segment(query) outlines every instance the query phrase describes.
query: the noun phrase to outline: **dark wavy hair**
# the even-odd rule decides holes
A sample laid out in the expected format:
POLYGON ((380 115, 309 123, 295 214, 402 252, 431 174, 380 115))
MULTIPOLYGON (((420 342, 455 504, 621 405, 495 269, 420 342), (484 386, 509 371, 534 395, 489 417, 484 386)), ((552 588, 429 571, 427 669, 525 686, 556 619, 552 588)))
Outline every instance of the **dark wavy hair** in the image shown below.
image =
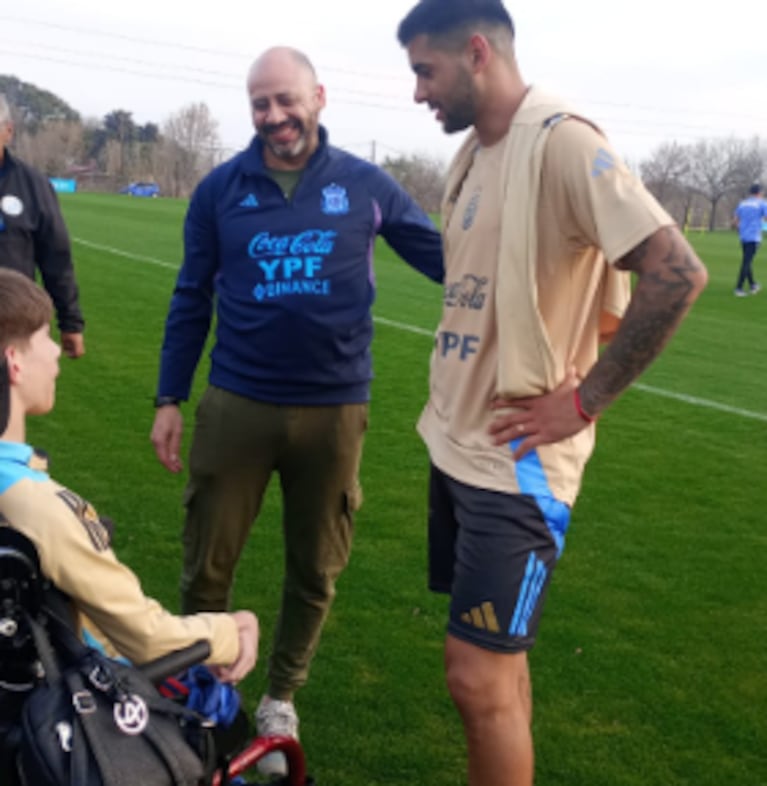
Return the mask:
POLYGON ((420 0, 403 19, 398 28, 397 36, 401 45, 405 46, 418 35, 441 36, 451 33, 468 25, 484 24, 508 28, 513 39, 514 27, 512 18, 500 0, 420 0))

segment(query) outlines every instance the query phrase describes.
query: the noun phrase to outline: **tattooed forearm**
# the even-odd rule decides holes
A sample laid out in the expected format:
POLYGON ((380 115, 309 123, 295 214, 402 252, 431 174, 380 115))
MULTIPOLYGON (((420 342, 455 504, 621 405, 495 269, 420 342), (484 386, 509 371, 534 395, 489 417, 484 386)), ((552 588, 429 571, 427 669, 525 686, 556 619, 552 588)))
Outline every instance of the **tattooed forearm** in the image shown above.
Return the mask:
POLYGON ((666 228, 657 232, 634 249, 619 262, 617 266, 637 273, 638 280, 628 309, 619 330, 581 385, 580 392, 582 405, 587 412, 596 414, 600 412, 643 372, 660 352, 705 285, 707 276, 705 269, 677 228, 666 228))

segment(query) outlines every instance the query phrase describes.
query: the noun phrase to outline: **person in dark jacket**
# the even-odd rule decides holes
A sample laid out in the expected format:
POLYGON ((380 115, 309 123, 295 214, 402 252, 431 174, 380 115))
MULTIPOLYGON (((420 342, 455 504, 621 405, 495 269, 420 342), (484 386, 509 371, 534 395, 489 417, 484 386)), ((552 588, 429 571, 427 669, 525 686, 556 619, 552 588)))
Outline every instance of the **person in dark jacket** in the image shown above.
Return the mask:
POLYGON ((83 334, 84 322, 78 300, 78 291, 72 262, 70 240, 53 188, 45 176, 10 153, 8 146, 12 140, 14 129, 9 105, 5 97, 0 93, 0 264, 23 273, 34 280, 39 269, 43 284, 54 302, 63 352, 73 359, 82 356, 85 351, 83 334))
MULTIPOLYGON (((188 398, 194 373, 209 332, 215 302, 217 325, 209 381, 197 411, 187 486, 182 603, 185 612, 228 609, 234 571, 272 473, 278 473, 282 490, 286 572, 269 673, 269 685, 256 714, 259 735, 298 734, 293 694, 304 682, 335 592, 335 582, 349 559, 354 515, 362 502, 358 473, 367 418, 371 376, 372 304, 375 296, 374 241, 380 234, 406 262, 437 283, 443 280, 441 235, 418 205, 390 176, 372 164, 329 145, 327 132, 318 121, 326 96, 306 55, 287 47, 265 51, 249 70, 247 88, 256 135, 248 148, 212 171, 196 188, 185 219, 183 262, 170 306, 161 355, 156 414, 151 437, 159 461, 172 472, 181 472, 182 417, 179 404, 188 398)), ((278 754, 260 762, 262 773, 285 772, 278 754)))

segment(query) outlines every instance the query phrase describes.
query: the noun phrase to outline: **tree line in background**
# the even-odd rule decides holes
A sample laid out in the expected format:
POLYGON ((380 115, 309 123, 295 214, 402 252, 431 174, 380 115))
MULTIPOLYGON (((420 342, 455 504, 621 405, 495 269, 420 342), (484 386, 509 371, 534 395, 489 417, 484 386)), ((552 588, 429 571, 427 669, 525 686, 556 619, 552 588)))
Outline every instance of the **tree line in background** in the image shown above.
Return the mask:
MULTIPOLYGON (((217 123, 205 103, 188 104, 166 118, 162 125, 134 123, 131 112, 117 108, 100 119, 84 119, 60 98, 12 76, 0 76, 0 89, 11 104, 17 129, 14 148, 21 157, 50 176, 75 178, 83 190, 117 191, 132 181, 154 181, 165 196, 188 197, 197 183, 223 156, 217 123)), ((767 172, 767 145, 757 137, 749 140, 731 137, 708 139, 685 145, 674 141, 662 144, 634 167, 646 185, 680 225, 687 228, 712 229, 729 226, 733 209, 752 183, 760 181, 767 172)), ((419 154, 387 156, 380 164, 429 212, 439 212, 446 171, 445 161, 419 154)))
POLYGON ((682 227, 712 230, 729 225, 735 206, 747 193, 750 186, 762 180, 767 171, 767 144, 757 137, 747 140, 729 137, 725 138, 703 140, 687 145, 671 142, 662 144, 645 160, 640 163, 639 172, 645 185, 664 206, 682 227))
POLYGON ((128 110, 116 109, 100 119, 83 118, 57 96, 11 76, 0 75, 0 92, 4 93, 11 107, 16 130, 13 149, 21 158, 51 177, 74 178, 82 190, 115 191, 134 181, 151 181, 159 183, 162 195, 188 197, 196 184, 221 158, 221 147, 217 123, 203 102, 189 104, 168 116, 161 126, 153 123, 137 124, 128 110))
MULTIPOLYGON (((648 157, 632 167, 637 172, 648 189, 683 228, 705 230, 729 227, 735 206, 747 194, 749 187, 767 175, 767 144, 757 137, 749 140, 730 137, 709 139, 686 145, 675 142, 660 144, 648 157)), ((430 212, 438 212, 444 184, 445 166, 442 162, 415 155, 385 159, 382 165, 430 212)))

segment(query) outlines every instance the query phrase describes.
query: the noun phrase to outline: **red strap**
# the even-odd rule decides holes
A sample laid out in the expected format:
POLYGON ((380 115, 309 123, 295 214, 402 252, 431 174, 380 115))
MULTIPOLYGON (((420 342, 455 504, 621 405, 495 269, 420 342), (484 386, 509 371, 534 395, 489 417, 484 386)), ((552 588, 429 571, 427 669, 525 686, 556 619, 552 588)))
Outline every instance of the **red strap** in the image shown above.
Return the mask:
POLYGON ((579 388, 574 388, 574 402, 576 410, 581 418, 588 423, 594 423, 595 418, 587 413, 583 408, 580 396, 579 388))

